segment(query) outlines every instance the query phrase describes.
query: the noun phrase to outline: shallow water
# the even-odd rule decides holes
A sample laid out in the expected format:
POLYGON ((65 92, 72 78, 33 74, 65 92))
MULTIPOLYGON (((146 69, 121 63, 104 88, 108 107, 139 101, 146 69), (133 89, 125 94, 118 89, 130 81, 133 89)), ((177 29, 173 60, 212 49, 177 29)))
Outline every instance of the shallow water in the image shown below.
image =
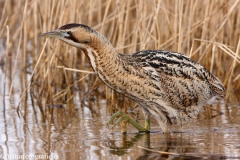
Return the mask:
POLYGON ((224 114, 210 118, 206 118, 205 113, 201 114, 198 119, 195 119, 188 124, 181 127, 172 127, 172 134, 163 134, 153 119, 151 134, 138 133, 133 127, 128 126, 128 134, 123 134, 119 131, 122 129, 118 126, 112 130, 105 127, 105 125, 110 115, 106 99, 96 99, 91 102, 85 101, 86 105, 81 106, 80 103, 71 108, 65 105, 54 107, 52 116, 42 117, 38 108, 32 105, 30 99, 26 108, 21 110, 22 116, 19 117, 16 110, 19 96, 16 92, 14 98, 8 99, 8 95, 3 95, 1 92, 0 98, 1 102, 0 107, 0 155, 5 158, 16 155, 51 155, 53 159, 147 159, 236 159, 240 158, 240 112, 238 103, 219 106, 214 106, 224 114), (153 151, 167 152, 166 154, 158 153, 153 151), (142 148, 152 149, 150 151, 146 150, 142 148))

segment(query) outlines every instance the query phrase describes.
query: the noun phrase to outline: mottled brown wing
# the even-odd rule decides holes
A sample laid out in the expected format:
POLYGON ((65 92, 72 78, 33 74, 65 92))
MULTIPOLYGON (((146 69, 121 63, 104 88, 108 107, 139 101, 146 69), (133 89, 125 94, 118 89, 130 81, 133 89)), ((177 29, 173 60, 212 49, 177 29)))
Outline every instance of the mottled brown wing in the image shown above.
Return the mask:
POLYGON ((224 87, 222 86, 221 82, 207 70, 202 66, 196 62, 185 56, 181 54, 174 52, 159 50, 147 50, 139 52, 133 54, 133 56, 137 62, 146 72, 150 72, 151 79, 157 81, 161 84, 161 90, 163 90, 165 94, 163 95, 165 100, 172 104, 174 106, 178 108, 184 108, 188 106, 194 105, 207 103, 208 100, 215 96, 224 97, 225 93, 224 87))

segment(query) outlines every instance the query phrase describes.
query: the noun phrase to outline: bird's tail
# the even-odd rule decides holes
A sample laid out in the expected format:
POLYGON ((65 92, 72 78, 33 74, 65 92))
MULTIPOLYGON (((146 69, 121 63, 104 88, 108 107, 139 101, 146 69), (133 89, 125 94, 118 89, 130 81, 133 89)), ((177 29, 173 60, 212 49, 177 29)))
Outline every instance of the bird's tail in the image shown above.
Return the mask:
POLYGON ((189 122, 192 118, 196 118, 199 113, 199 109, 198 106, 191 106, 187 107, 187 108, 183 110, 179 110, 177 117, 172 117, 171 120, 172 124, 179 125, 185 124, 185 123, 189 122))

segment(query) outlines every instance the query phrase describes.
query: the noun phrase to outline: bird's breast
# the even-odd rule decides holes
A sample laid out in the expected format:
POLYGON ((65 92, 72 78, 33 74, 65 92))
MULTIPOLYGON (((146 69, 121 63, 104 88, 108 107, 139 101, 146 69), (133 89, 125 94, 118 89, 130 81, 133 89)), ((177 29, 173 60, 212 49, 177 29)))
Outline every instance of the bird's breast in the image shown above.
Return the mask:
POLYGON ((148 77, 139 71, 133 69, 125 70, 121 64, 115 64, 117 63, 111 64, 110 62, 106 64, 108 65, 99 65, 97 69, 97 73, 99 77, 106 85, 119 93, 123 94, 123 95, 136 101, 154 101, 154 99, 158 99, 162 97, 160 97, 161 92, 158 87, 155 86, 158 84, 150 83, 150 82, 148 77))

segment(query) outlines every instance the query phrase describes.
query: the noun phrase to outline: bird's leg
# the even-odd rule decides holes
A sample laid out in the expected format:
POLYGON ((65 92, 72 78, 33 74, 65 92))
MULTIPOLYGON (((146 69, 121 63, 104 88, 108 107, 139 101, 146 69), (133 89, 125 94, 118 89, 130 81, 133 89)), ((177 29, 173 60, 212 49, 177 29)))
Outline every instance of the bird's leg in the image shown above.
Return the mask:
MULTIPOLYGON (((121 133, 122 131, 122 133, 126 133, 127 127, 127 122, 123 120, 121 123, 122 129, 121 133)), ((122 98, 123 104, 122 102, 123 107, 121 108, 124 108, 124 112, 125 114, 127 110, 127 106, 125 105, 124 104, 125 100, 125 96, 122 96, 122 98)))
POLYGON ((145 124, 144 128, 147 128, 145 129, 150 130, 150 113, 146 111, 141 107, 143 113, 145 118, 145 124))
POLYGON ((146 128, 142 126, 133 119, 131 118, 126 114, 120 111, 117 112, 111 117, 107 123, 107 126, 111 124, 113 124, 113 125, 112 129, 113 128, 121 122, 125 123, 129 123, 133 125, 136 129, 138 129, 139 132, 149 132, 149 131, 150 125, 148 125, 149 127, 147 128, 146 128), (114 121, 115 117, 116 118, 119 117, 115 122, 114 121))
POLYGON ((144 128, 147 128, 145 129, 150 130, 150 114, 146 114, 145 117, 145 124, 144 128))

